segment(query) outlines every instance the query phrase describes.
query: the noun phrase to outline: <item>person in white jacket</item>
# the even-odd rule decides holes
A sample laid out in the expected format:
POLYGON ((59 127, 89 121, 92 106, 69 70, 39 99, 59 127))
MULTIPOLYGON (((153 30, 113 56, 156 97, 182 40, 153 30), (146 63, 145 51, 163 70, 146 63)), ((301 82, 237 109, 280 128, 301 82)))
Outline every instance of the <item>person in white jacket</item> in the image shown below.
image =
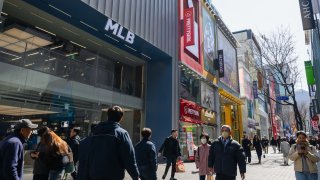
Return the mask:
POLYGON ((290 149, 290 145, 287 140, 286 138, 283 138, 281 143, 280 145, 283 155, 284 161, 284 165, 288 165, 288 158, 290 149))

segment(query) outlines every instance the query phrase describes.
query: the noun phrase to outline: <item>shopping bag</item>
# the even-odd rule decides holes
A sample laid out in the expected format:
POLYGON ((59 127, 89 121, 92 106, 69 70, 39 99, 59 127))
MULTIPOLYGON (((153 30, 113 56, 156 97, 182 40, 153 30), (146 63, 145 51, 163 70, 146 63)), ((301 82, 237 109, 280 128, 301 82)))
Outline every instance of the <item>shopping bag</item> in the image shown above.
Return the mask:
POLYGON ((214 179, 213 175, 207 175, 207 180, 214 180, 214 179))
POLYGON ((182 160, 178 160, 176 163, 176 171, 177 173, 181 173, 185 172, 185 167, 182 160))

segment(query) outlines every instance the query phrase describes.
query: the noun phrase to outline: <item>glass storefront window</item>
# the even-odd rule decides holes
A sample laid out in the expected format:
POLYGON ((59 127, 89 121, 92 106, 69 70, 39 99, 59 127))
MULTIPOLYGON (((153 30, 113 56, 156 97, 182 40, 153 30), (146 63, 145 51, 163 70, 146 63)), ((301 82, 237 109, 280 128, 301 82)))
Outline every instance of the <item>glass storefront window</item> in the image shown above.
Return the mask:
MULTIPOLYGON (((91 50, 83 45, 68 40, 45 32, 33 26, 7 16, 5 21, 0 24, 0 101, 0 140, 10 132, 18 119, 25 118, 30 119, 41 126, 47 126, 64 138, 68 137, 70 127, 77 126, 82 129, 81 136, 87 136, 95 125, 106 118, 102 116, 104 111, 113 104, 117 100, 107 99, 112 103, 106 104, 100 102, 107 100, 104 98, 113 98, 115 91, 125 95, 135 96, 142 100, 143 96, 144 83, 143 76, 144 70, 143 65, 132 65, 126 64, 122 61, 91 50), (94 94, 94 92, 101 92, 101 94, 94 94), (110 92, 111 96, 105 95, 110 92)), ((133 142, 138 142, 140 138, 141 121, 143 116, 141 109, 135 109, 124 106, 125 114, 123 125, 131 134, 133 142)), ((26 149, 32 149, 37 141, 36 135, 33 135, 26 149)))
POLYGON ((201 87, 200 80, 195 78, 189 71, 181 70, 180 85, 180 96, 181 98, 195 102, 199 104, 201 104, 201 87))

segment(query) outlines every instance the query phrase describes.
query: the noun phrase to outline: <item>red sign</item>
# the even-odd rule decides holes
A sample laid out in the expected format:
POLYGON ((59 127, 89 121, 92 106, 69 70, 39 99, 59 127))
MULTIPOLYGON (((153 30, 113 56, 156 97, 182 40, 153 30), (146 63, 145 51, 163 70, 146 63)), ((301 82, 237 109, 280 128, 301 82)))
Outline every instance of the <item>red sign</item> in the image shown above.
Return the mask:
POLYGON ((182 99, 180 99, 180 120, 182 121, 194 123, 200 124, 201 122, 201 106, 200 106, 193 102, 182 99))
POLYGON ((188 8, 184 9, 184 42, 185 46, 190 46, 195 44, 194 31, 194 8, 188 8))

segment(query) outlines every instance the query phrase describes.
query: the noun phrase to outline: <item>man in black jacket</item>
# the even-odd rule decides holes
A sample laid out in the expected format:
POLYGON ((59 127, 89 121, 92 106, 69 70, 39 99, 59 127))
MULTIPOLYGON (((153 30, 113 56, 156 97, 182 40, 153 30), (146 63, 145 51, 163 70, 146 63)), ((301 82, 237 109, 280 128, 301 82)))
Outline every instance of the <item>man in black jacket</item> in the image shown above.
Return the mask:
POLYGON ((68 139, 67 142, 72 151, 73 155, 73 159, 75 167, 75 171, 70 175, 72 176, 74 180, 77 179, 77 172, 78 156, 78 151, 80 143, 80 137, 79 135, 80 131, 80 127, 72 127, 74 128, 70 129, 70 134, 68 139))
POLYGON ((181 156, 180 148, 179 143, 177 139, 178 135, 178 131, 176 129, 171 131, 171 136, 167 137, 161 147, 159 151, 159 157, 163 151, 163 156, 166 157, 167 161, 167 162, 164 174, 161 179, 165 179, 166 176, 171 165, 172 165, 171 173, 171 177, 170 180, 177 180, 173 177, 175 176, 176 168, 176 162, 178 157, 181 156))
POLYGON ((211 172, 215 171, 216 175, 216 180, 235 180, 237 173, 237 164, 238 164, 242 180, 245 178, 246 166, 245 157, 243 149, 240 144, 236 141, 232 139, 231 134, 231 127, 227 125, 223 125, 221 129, 221 133, 222 135, 211 144, 208 161, 208 166, 211 172))
POLYGON ((245 136, 244 137, 242 141, 242 146, 244 150, 246 158, 246 162, 248 159, 248 163, 251 163, 251 150, 252 142, 247 138, 249 137, 245 136))
POLYGON ((80 142, 79 151, 79 164, 77 180, 100 179, 120 180, 124 179, 126 169, 133 180, 139 180, 139 174, 136 162, 135 154, 133 146, 129 135, 127 131, 122 128, 119 123, 123 118, 123 111, 121 107, 117 106, 113 106, 107 110, 108 121, 100 122, 94 129, 94 131, 91 136, 88 137, 80 142))
POLYGON ((157 167, 157 154, 155 146, 150 140, 152 132, 150 128, 142 128, 144 129, 140 132, 143 138, 135 147, 135 151, 137 163, 140 175, 141 180, 156 180, 157 178, 157 173, 156 175, 157 167))

